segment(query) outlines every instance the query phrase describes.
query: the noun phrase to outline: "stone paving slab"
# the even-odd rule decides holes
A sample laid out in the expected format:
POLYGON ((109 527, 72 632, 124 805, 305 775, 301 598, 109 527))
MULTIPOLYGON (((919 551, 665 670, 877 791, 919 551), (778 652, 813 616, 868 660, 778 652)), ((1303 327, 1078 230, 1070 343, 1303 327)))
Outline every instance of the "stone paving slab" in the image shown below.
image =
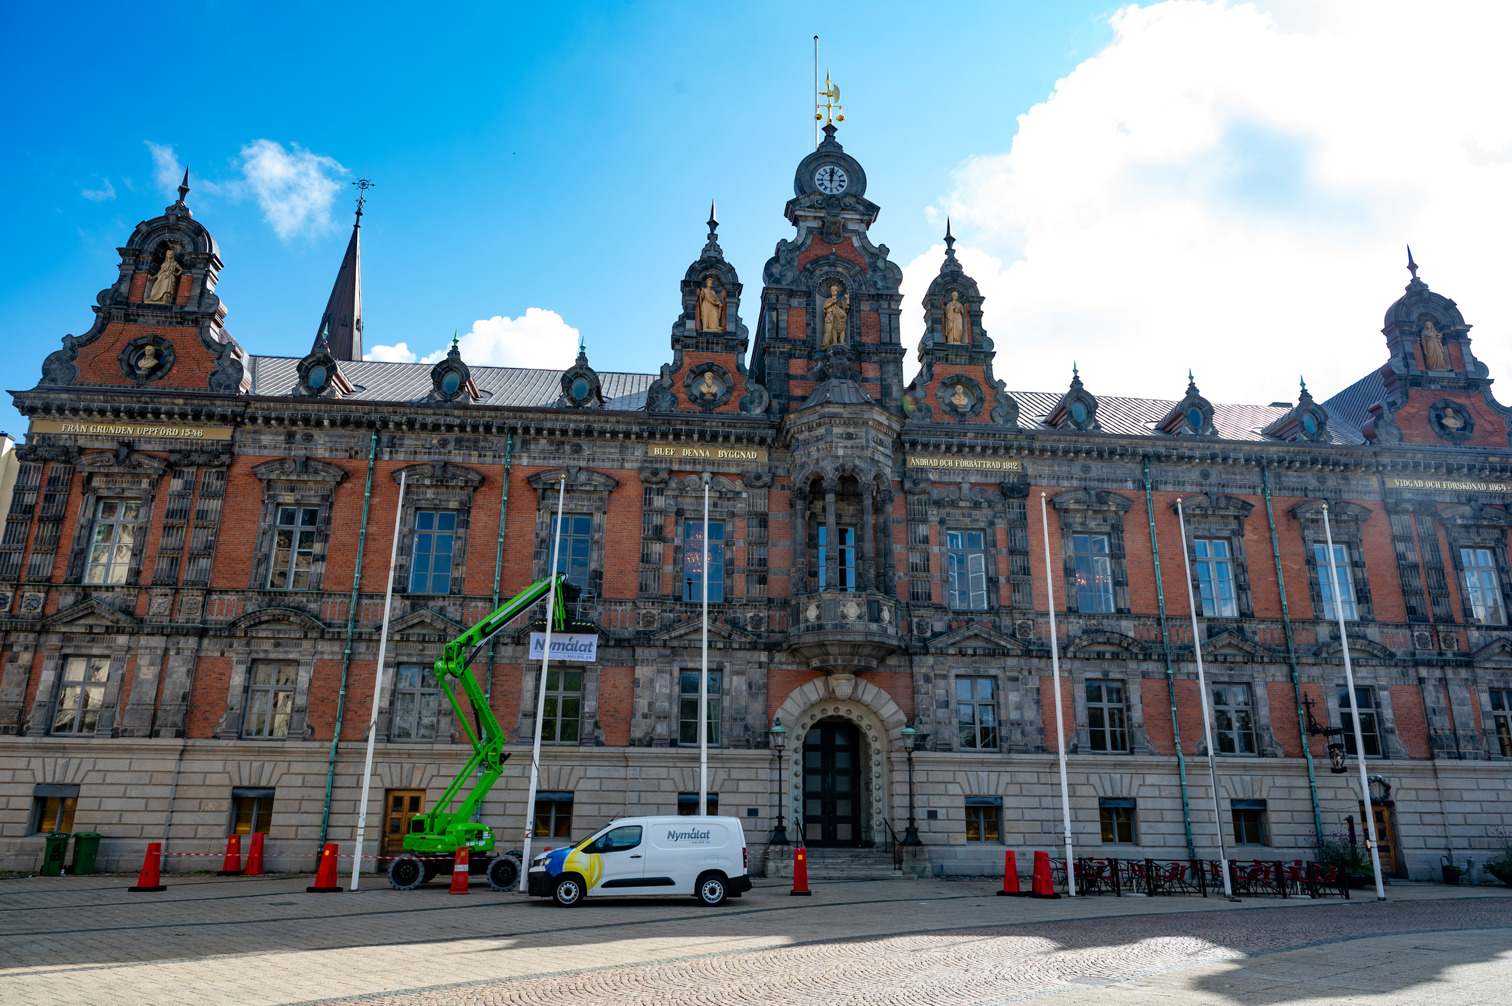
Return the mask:
MULTIPOLYGON (((552 981, 605 969, 682 966, 691 958, 729 960, 756 954, 801 955, 848 940, 924 939, 913 960, 946 930, 1012 927, 1019 940, 1027 929, 1108 919, 1115 928, 1141 919, 1182 918, 1188 928, 1206 929, 1207 919, 1268 918, 1278 912, 1322 921, 1368 909, 1485 912, 1512 913, 1512 892, 1504 888, 1453 888, 1424 884, 1394 885, 1386 907, 1371 902, 1248 900, 1235 906, 1217 899, 1099 897, 1054 901, 997 898, 991 882, 895 881, 837 883, 816 887, 813 898, 789 898, 786 884, 758 881, 757 889, 719 909, 704 909, 688 899, 615 899, 566 910, 475 883, 467 897, 451 896, 440 883, 411 892, 394 892, 380 879, 365 878, 362 893, 306 894, 309 877, 173 878, 163 894, 129 894, 130 877, 67 877, 0 880, 0 1002, 76 1003, 111 1001, 139 1003, 224 1002, 258 1006, 506 979, 552 981)), ((828 959, 813 964, 822 974, 836 966, 828 959)))

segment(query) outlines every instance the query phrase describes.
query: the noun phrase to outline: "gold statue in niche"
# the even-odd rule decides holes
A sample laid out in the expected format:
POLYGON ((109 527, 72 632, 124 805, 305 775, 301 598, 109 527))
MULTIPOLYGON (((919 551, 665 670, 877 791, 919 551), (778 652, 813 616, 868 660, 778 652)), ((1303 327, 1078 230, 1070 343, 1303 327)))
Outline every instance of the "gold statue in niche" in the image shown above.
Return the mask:
POLYGON ((838 284, 831 284, 830 295, 823 303, 823 335, 821 348, 846 344, 846 325, 850 300, 848 295, 841 296, 838 284))
POLYGON ((965 389, 963 384, 958 383, 954 387, 953 393, 949 400, 951 404, 959 410, 965 410, 969 408, 971 404, 971 400, 965 389))
POLYGON ((1441 336, 1430 319, 1424 322, 1421 338, 1425 369, 1432 371, 1446 371, 1450 369, 1441 336))
POLYGON ((162 304, 172 303, 175 298, 179 277, 182 273, 182 268, 176 261, 175 251, 171 247, 166 250, 165 258, 157 274, 153 277, 150 289, 145 299, 145 303, 162 304))
POLYGON ((965 329, 966 307, 959 300, 959 291, 951 290, 951 299, 944 307, 944 323, 943 330, 946 343, 953 345, 961 345, 965 343, 965 329))
POLYGON ((702 381, 698 388, 700 395, 707 398, 716 398, 721 392, 721 386, 716 380, 711 372, 705 371, 702 381))
POLYGON ((714 289, 714 277, 706 277, 703 287, 697 291, 697 330, 703 332, 719 332, 724 330, 723 317, 724 301, 714 289))

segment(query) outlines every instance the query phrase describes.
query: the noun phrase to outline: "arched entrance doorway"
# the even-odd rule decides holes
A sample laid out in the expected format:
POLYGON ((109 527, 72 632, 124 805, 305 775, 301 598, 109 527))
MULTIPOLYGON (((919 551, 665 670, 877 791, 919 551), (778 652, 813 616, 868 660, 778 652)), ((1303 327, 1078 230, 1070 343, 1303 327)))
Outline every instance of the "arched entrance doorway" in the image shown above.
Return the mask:
POLYGON ((803 837, 807 845, 819 847, 855 847, 862 843, 865 801, 861 778, 863 754, 859 729, 853 722, 838 718, 827 718, 820 721, 808 730, 803 743, 803 837))

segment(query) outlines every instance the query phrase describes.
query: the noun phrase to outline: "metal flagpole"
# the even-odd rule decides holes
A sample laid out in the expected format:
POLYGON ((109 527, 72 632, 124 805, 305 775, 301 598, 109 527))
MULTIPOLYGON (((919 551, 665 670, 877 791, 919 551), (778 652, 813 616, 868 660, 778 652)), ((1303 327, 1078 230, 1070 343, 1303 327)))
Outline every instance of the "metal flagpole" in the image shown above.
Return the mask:
POLYGON ((534 739, 523 836, 519 891, 528 892, 528 880, 531 861, 531 843, 534 827, 534 806, 539 778, 540 758, 544 709, 557 584, 557 578, 566 478, 565 473, 559 479, 559 499, 551 562, 548 575, 550 579, 546 610, 543 654, 535 712, 534 739))
POLYGON ((1370 850, 1378 901, 1386 901, 1378 847, 1378 838, 1373 808, 1371 803, 1362 732, 1358 710, 1341 595, 1339 589, 1334 548, 1332 541, 1328 507, 1325 503, 1322 509, 1328 553, 1331 590, 1339 628, 1341 646, 1359 769, 1361 796, 1367 834, 1367 844, 1370 850))
MULTIPOLYGON (((813 89, 811 93, 810 101, 817 109, 817 47, 819 35, 813 36, 814 48, 813 89)), ((813 148, 817 149, 819 142, 819 126, 818 121, 820 117, 816 111, 813 135, 813 148)))
POLYGON ((1063 808, 1063 823, 1066 852, 1066 869, 1068 896, 1076 898, 1075 867, 1073 856, 1065 741, 1058 659, 1058 637, 1055 610, 1054 579, 1049 546, 1046 495, 1043 491, 1041 495, 1042 513, 1042 525, 1047 583, 1048 605, 1050 617, 1050 631, 1059 763, 1060 784, 1063 808))
POLYGON ((1215 829, 1218 840, 1225 897, 1232 901, 1240 900, 1233 895, 1223 832, 1215 749, 1210 726, 1209 697, 1206 687, 1196 606, 1192 588, 1190 561, 1182 504, 1182 499, 1176 500, 1182 540, 1186 587, 1191 617, 1203 723, 1204 740, 1207 748, 1215 818, 1215 829))
POLYGON ((710 472, 703 472, 703 508, 701 580, 702 584, 702 631, 698 721, 700 760, 700 784, 698 816, 706 816, 708 812, 707 792, 708 782, 708 735, 707 712, 709 563, 709 500, 710 472))
POLYGON ((371 774, 374 755, 376 730, 392 602, 393 584, 403 505, 406 488, 407 473, 402 470, 392 543, 383 617, 371 708, 367 734, 366 756, 352 870, 351 891, 356 893, 359 883, 360 865, 363 859, 363 844, 370 792, 371 774))

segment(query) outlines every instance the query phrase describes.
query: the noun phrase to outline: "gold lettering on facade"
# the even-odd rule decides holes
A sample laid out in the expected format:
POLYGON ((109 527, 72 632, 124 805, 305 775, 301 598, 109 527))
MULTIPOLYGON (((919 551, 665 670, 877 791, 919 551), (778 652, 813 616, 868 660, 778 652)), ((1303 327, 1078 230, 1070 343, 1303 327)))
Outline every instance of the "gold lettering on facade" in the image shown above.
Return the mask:
POLYGON ((653 458, 692 459, 765 463, 767 459, 766 449, 750 448, 724 448, 672 447, 652 445, 647 448, 647 456, 653 458))
POLYGON ((1512 483, 1421 479, 1407 479, 1392 477, 1386 477, 1385 481, 1388 488, 1419 490, 1461 492, 1512 493, 1512 483))
POLYGON ((907 467, 918 468, 963 469, 994 471, 1023 471, 1023 465, 1021 461, 981 458, 959 457, 938 457, 908 456, 906 460, 907 467))
POLYGON ((122 438, 156 438, 190 440, 231 440, 234 428, 227 426, 200 426, 147 425, 123 423, 90 423, 38 420, 33 422, 30 432, 34 434, 57 434, 122 438))

